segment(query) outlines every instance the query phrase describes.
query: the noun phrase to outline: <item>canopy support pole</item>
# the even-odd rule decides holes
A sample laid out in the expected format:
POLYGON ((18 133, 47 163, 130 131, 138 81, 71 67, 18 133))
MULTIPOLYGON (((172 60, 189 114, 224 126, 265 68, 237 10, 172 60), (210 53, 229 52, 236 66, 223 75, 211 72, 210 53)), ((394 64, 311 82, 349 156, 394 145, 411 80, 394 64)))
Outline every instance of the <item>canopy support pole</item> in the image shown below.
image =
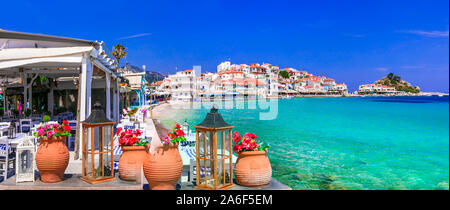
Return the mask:
POLYGON ((106 81, 106 111, 106 115, 109 120, 111 120, 111 105, 110 88, 110 82, 111 78, 110 77, 110 73, 106 72, 105 71, 106 81))

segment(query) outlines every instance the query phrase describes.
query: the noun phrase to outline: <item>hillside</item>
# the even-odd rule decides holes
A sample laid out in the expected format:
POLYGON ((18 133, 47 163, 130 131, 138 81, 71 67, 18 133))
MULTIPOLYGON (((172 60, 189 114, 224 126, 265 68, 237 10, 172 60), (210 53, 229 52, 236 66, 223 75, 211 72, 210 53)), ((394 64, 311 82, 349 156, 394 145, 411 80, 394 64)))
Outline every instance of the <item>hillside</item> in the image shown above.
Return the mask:
POLYGON ((397 91, 402 91, 414 93, 418 93, 420 92, 420 88, 416 86, 413 87, 410 83, 401 79, 401 77, 392 73, 389 74, 381 79, 377 80, 374 84, 380 84, 389 86, 393 86, 395 87, 397 91))
MULTIPOLYGON (((145 79, 146 79, 149 84, 154 83, 152 82, 163 80, 166 76, 167 75, 158 72, 148 71, 146 71, 145 79)), ((134 73, 145 72, 143 71, 145 70, 140 67, 133 65, 127 63, 125 67, 128 71, 130 71, 134 73)))
POLYGON ((167 75, 158 72, 148 71, 146 71, 145 79, 147 80, 149 84, 154 83, 152 82, 163 80, 166 76, 167 75))

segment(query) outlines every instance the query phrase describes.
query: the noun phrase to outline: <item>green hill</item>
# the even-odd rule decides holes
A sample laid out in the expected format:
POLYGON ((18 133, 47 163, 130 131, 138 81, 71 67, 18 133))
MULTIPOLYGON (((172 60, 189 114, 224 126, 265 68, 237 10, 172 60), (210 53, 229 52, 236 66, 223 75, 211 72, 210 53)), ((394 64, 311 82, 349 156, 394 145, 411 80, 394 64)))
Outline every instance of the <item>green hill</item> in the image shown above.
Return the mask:
POLYGON ((416 86, 413 87, 410 83, 401 79, 401 77, 392 73, 389 74, 381 79, 376 81, 374 84, 380 84, 390 86, 394 86, 397 91, 401 91, 413 93, 418 93, 420 92, 420 88, 416 86))

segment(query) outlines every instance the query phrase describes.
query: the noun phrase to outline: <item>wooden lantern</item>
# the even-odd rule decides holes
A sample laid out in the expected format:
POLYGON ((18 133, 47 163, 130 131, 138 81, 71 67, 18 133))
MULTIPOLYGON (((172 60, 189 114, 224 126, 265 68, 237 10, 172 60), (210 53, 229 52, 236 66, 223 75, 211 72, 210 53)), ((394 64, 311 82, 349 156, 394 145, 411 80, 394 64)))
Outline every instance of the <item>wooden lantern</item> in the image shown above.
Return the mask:
POLYGON ((100 103, 96 102, 90 115, 86 120, 82 122, 82 175, 81 179, 91 184, 114 180, 114 169, 113 171, 114 162, 113 128, 114 122, 107 119, 105 114, 102 109, 100 103))
POLYGON ((199 189, 224 190, 233 187, 232 176, 233 178, 232 157, 232 128, 235 127, 226 123, 223 119, 217 108, 214 105, 203 121, 199 124, 195 126, 196 132, 196 188, 199 189))

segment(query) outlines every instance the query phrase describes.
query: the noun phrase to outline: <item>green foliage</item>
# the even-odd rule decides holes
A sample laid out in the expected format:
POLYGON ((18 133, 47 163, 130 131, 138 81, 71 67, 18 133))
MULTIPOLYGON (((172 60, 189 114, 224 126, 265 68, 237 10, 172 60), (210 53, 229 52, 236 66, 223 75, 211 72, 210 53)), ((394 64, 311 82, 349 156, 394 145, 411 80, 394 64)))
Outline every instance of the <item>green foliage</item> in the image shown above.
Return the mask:
POLYGON ((48 80, 48 78, 44 76, 40 76, 40 82, 43 83, 48 80))
POLYGON ((16 117, 19 113, 19 110, 17 109, 13 109, 12 112, 16 117))
POLYGON ((138 110, 138 108, 136 107, 132 109, 128 112, 129 117, 130 116, 134 116, 135 114, 138 110))
POLYGON ((400 91, 408 92, 413 93, 419 93, 420 91, 414 88, 410 87, 405 87, 399 86, 397 90, 400 91))
POLYGON ((29 117, 31 114, 31 109, 27 109, 27 111, 26 109, 24 113, 26 117, 29 117))
POLYGON ((45 115, 43 116, 43 120, 46 124, 46 122, 50 121, 50 119, 51 119, 49 115, 45 115))
POLYGON ((258 148, 258 151, 266 151, 271 147, 268 145, 264 145, 263 141, 262 143, 261 141, 258 148))
POLYGON ((387 76, 387 78, 392 79, 394 75, 393 73, 389 73, 387 76))
POLYGON ((113 46, 114 50, 112 51, 112 55, 116 58, 119 66, 120 68, 120 59, 124 58, 127 54, 126 48, 123 45, 119 44, 118 44, 113 46))
POLYGON ((416 88, 414 88, 410 86, 405 82, 402 82, 402 81, 401 77, 396 75, 393 73, 389 73, 386 77, 383 82, 379 82, 377 83, 389 86, 394 86, 397 91, 401 91, 413 93, 418 93, 421 91, 416 88))
POLYGON ((285 79, 290 77, 289 73, 287 71, 283 70, 284 71, 280 71, 279 73, 284 79, 285 77, 285 79))

